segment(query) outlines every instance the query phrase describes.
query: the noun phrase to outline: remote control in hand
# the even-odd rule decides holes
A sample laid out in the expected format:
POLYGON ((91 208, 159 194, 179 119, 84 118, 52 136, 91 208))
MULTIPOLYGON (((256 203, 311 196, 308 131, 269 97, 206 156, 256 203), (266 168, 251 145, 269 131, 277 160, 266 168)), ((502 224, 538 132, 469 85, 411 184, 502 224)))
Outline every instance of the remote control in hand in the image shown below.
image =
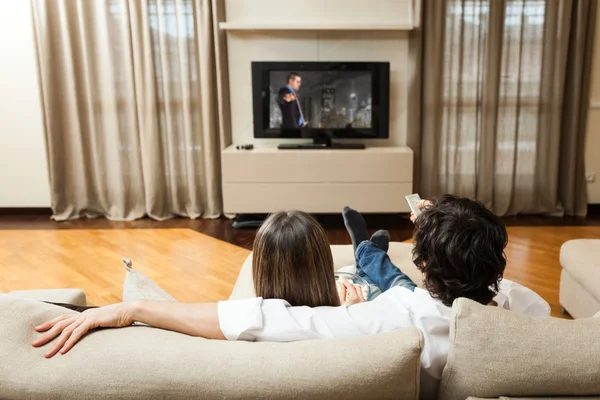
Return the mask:
POLYGON ((405 196, 405 197, 412 212, 415 218, 416 218, 422 213, 421 209, 417 208, 417 206, 421 200, 419 194, 412 194, 405 196))

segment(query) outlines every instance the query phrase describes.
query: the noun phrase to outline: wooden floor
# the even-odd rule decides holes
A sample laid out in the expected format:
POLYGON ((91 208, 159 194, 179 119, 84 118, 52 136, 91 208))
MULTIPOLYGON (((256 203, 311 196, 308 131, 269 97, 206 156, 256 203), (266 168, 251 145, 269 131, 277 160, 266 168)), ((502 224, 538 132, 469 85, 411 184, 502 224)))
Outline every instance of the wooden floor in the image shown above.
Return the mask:
MULTIPOLYGON (((75 287, 83 289, 88 295, 88 303, 98 305, 109 304, 120 300, 124 271, 120 258, 129 256, 134 262, 134 266, 145 273, 180 301, 218 301, 229 296, 254 235, 254 230, 233 230, 227 220, 184 222, 200 224, 204 234, 188 227, 178 227, 173 222, 161 223, 150 222, 112 223, 103 220, 74 222, 65 224, 42 222, 16 224, 15 220, 0 218, 0 292, 30 289, 75 287), (87 226, 93 228, 104 225, 110 229, 81 229, 87 226), (158 225, 167 229, 157 229, 158 225)), ((600 238, 600 226, 509 226, 508 264, 505 276, 536 291, 550 303, 554 316, 561 316, 558 298, 560 269, 559 252, 561 244, 570 239, 581 238, 600 238)), ((328 228, 331 243, 350 243, 342 227, 328 228)), ((393 241, 410 239, 410 225, 396 224, 396 229, 392 230, 393 241)), ((371 222, 371 226, 381 227, 371 222)))
POLYGON ((100 230, 0 230, 0 292, 47 288, 81 288, 87 295, 89 304, 104 305, 120 301, 122 297, 122 288, 125 272, 121 259, 126 256, 132 260, 135 268, 143 272, 178 300, 190 302, 215 301, 227 299, 233 289, 239 270, 250 251, 189 229, 124 229, 100 230))

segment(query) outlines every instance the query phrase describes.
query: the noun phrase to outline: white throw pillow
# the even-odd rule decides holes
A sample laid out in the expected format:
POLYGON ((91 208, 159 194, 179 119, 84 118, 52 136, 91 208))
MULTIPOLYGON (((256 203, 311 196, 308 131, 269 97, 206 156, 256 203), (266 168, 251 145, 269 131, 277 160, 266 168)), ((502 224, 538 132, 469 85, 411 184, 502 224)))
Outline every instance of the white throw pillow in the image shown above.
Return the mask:
POLYGON ((131 261, 128 259, 124 258, 123 261, 127 270, 123 286, 123 301, 143 300, 166 301, 176 301, 176 299, 158 285, 144 274, 141 272, 133 269, 131 261))

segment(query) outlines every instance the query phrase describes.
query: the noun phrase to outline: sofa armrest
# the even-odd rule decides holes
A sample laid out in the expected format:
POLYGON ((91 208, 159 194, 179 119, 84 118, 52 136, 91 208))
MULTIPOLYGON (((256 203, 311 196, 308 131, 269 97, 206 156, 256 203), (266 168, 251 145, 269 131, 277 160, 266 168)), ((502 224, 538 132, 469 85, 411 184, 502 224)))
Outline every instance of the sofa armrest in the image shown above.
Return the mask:
POLYGON ((44 290, 31 290, 15 291, 8 293, 9 295, 33 300, 58 303, 72 304, 78 306, 87 306, 87 301, 85 293, 79 289, 46 289, 44 290))

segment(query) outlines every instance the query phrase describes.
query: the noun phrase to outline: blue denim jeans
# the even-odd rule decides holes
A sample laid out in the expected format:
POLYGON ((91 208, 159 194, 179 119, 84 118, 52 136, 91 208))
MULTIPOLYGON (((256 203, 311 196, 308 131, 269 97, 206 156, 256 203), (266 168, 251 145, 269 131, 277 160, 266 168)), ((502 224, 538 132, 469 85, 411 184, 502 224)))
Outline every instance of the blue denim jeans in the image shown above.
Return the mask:
POLYGON ((417 286, 408 276, 392 263, 386 252, 378 247, 371 241, 367 240, 360 243, 357 248, 355 253, 357 266, 357 274, 366 280, 371 287, 371 294, 368 300, 372 300, 380 294, 393 287, 398 286, 406 287, 413 292, 417 286))

